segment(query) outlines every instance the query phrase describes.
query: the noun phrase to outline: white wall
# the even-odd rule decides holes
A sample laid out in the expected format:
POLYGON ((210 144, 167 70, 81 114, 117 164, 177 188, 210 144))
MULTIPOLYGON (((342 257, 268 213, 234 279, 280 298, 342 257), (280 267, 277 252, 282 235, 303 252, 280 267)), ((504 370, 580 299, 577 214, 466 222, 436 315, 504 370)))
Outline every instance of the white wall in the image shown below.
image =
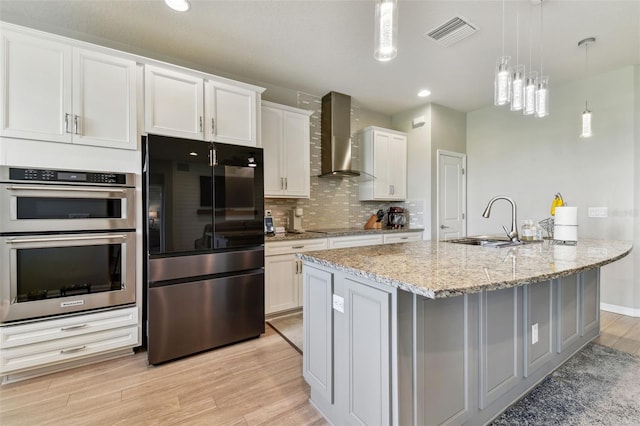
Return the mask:
MULTIPOLYGON (((639 229, 640 159, 639 123, 640 119, 639 66, 628 67, 560 86, 551 85, 550 93, 550 115, 542 120, 523 116, 506 108, 490 107, 467 114, 468 189, 468 234, 500 233, 501 225, 510 223, 510 210, 505 201, 495 205, 489 219, 482 218, 481 214, 491 196, 502 194, 514 198, 518 206, 518 227, 528 217, 537 222, 550 216, 549 209, 554 193, 561 192, 568 204, 579 208, 579 238, 592 238, 633 240, 636 246, 640 243, 639 229), (594 138, 579 139, 581 113, 584 108, 584 96, 588 96, 590 108, 593 112, 594 138), (608 207, 609 218, 587 218, 587 207, 608 207)), ((604 267, 602 273, 602 303, 624 313, 640 316, 640 265, 640 256, 636 252, 618 262, 604 267)))

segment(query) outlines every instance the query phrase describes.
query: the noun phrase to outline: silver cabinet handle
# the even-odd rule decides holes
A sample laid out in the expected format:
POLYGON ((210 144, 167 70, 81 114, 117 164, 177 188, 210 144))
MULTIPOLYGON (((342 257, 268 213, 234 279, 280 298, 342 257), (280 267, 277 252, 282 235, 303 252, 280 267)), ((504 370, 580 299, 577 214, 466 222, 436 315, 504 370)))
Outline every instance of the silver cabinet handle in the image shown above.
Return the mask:
POLYGON ((53 191, 74 192, 72 191, 81 192, 108 193, 119 193, 126 194, 126 189, 97 188, 83 187, 48 187, 44 185, 42 186, 21 186, 10 185, 6 186, 6 190, 12 190, 39 191, 53 191))
POLYGON ((284 179, 285 178, 281 177, 281 189, 284 189, 284 179))
POLYGON ((440 224, 440 229, 445 229, 450 228, 449 226, 442 224, 441 226, 440 224))
POLYGON ((202 133, 203 131, 203 117, 201 116, 199 116, 199 132, 202 133))
POLYGON ((61 354, 66 354, 73 353, 84 350, 86 349, 86 345, 84 345, 80 346, 66 349, 59 350, 61 354))
POLYGON ((285 188, 283 189, 287 190, 288 188, 288 178, 285 177, 284 180, 285 184, 285 188))
POLYGON ((297 246, 292 246, 292 249, 301 249, 305 247, 304 245, 301 245, 297 246))
POLYGON ((70 133, 69 128, 69 120, 70 114, 66 113, 64 115, 64 132, 66 133, 70 133))
POLYGON ((74 115, 73 118, 73 133, 77 135, 79 135, 79 128, 78 123, 79 117, 78 115, 74 115))
POLYGON ((211 118, 211 128, 212 134, 215 134, 215 119, 213 118, 211 118))
POLYGON ((31 238, 21 238, 17 237, 13 238, 9 238, 6 240, 6 244, 40 243, 41 242, 68 242, 75 241, 115 239, 120 239, 125 240, 129 237, 123 234, 118 235, 110 234, 102 234, 101 235, 66 237, 61 237, 53 236, 49 237, 31 238))
POLYGON ((61 327, 60 330, 63 331, 69 331, 84 328, 88 327, 86 323, 82 323, 84 324, 72 325, 74 326, 61 327))
POLYGON ((407 240, 409 238, 407 237, 402 237, 399 239, 403 240, 407 240))

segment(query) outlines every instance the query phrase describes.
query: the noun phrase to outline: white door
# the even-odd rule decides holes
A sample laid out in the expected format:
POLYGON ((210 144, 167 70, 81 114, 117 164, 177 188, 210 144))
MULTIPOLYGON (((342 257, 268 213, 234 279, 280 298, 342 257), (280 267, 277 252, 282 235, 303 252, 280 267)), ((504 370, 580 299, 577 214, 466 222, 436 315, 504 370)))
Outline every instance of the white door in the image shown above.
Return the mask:
POLYGON ((461 237, 466 235, 466 178, 465 174, 466 162, 466 155, 442 150, 438 150, 437 202, 438 222, 438 241, 461 237))
POLYGON ((216 82, 207 81, 206 119, 207 140, 249 146, 257 146, 256 119, 256 92, 246 89, 216 82))
POLYGON ((74 123, 77 128, 74 135, 74 143, 121 148, 136 149, 137 145, 136 106, 136 65, 134 61, 119 58, 81 49, 75 49, 73 54, 74 58, 74 87, 73 91, 74 123))
POLYGON ((148 65, 145 68, 145 128, 147 132, 156 134, 202 140, 204 139, 203 123, 204 119, 204 83, 203 79, 187 74, 148 65))
POLYGON ((284 111, 283 136, 284 162, 285 180, 284 187, 286 195, 296 197, 309 197, 310 193, 310 157, 309 116, 284 111))
POLYGON ((72 98, 71 82, 72 60, 70 47, 57 42, 3 30, 1 43, 0 90, 2 90, 2 121, 1 136, 61 142, 71 142, 72 98))

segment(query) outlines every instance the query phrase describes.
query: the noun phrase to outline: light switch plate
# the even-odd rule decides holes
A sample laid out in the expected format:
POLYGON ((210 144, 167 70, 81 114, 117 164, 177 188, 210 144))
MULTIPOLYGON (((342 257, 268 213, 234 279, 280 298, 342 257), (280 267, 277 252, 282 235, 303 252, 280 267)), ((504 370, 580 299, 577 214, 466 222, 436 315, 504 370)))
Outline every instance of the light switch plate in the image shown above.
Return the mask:
POLYGON ((344 313, 344 298, 338 295, 334 294, 333 295, 333 309, 339 312, 344 313))

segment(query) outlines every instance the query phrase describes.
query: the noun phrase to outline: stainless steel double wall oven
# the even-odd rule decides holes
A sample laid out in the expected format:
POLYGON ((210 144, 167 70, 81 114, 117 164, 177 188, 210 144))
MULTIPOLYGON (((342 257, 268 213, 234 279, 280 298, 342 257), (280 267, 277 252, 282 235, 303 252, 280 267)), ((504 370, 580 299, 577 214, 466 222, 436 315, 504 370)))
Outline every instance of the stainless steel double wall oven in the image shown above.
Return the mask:
POLYGON ((136 224, 134 174, 28 168, 0 166, 0 324, 135 303, 136 224))

